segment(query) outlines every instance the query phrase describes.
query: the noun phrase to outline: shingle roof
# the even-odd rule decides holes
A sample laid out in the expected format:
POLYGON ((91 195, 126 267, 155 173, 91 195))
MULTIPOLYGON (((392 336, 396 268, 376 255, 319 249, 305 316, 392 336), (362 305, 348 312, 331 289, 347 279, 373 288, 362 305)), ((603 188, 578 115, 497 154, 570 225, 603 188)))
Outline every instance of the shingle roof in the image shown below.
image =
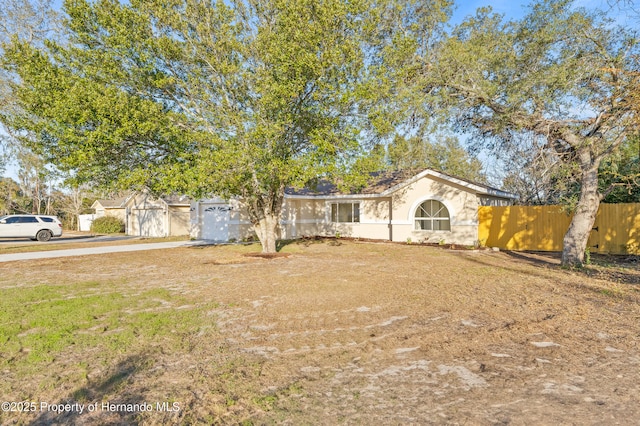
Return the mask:
POLYGON ((183 195, 179 196, 180 195, 172 195, 170 196, 162 197, 162 200, 166 202, 169 205, 190 205, 192 199, 187 196, 183 195))
POLYGON ((372 178, 367 185, 359 191, 351 192, 340 191, 339 186, 332 182, 325 180, 321 180, 313 188, 307 187, 300 189, 287 188, 286 193, 289 195, 303 195, 316 196, 341 195, 364 194, 379 194, 399 184, 415 175, 415 173, 410 172, 406 171, 380 172, 370 174, 372 178))
POLYGON ((509 198, 515 198, 515 195, 486 185, 443 173, 432 169, 425 169, 421 170, 410 170, 392 171, 372 173, 370 183, 359 191, 351 192, 340 191, 339 186, 334 183, 324 180, 319 182, 315 187, 298 189, 288 188, 286 194, 292 196, 317 196, 372 195, 382 195, 398 186, 411 183, 411 182, 427 175, 431 175, 448 181, 470 187, 478 192, 509 198))
POLYGON ((127 197, 120 197, 122 198, 110 199, 102 199, 96 200, 96 202, 101 204, 103 207, 108 208, 123 208, 124 204, 127 199, 127 197))

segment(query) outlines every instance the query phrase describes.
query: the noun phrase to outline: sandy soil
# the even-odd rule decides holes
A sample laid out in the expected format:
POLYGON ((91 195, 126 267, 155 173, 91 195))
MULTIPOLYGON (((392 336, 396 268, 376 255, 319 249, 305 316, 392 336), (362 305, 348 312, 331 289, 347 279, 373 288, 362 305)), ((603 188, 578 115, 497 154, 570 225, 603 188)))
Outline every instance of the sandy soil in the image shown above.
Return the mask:
MULTIPOLYGON (((144 367, 127 376, 127 365, 137 362, 126 353, 114 360, 111 373, 125 371, 124 386, 102 391, 98 383, 107 376, 105 371, 89 372, 92 397, 150 400, 169 397, 182 404, 179 413, 143 413, 127 416, 103 413, 99 416, 40 416, 34 421, 51 424, 159 423, 274 424, 519 424, 637 425, 640 418, 640 274, 634 259, 626 266, 593 267, 583 271, 560 270, 552 256, 339 241, 293 243, 282 251, 290 255, 267 259, 246 255, 246 249, 215 247, 103 256, 98 263, 71 259, 42 260, 16 270, 2 265, 0 286, 91 280, 121 281, 126 288, 163 287, 193 301, 216 301, 216 308, 209 312, 217 328, 214 337, 193 336, 189 349, 150 348, 144 367)), ((47 391, 52 398, 69 399, 72 388, 47 391)), ((25 386, 38 388, 36 379, 25 386)), ((33 421, 22 416, 15 421, 33 421)))

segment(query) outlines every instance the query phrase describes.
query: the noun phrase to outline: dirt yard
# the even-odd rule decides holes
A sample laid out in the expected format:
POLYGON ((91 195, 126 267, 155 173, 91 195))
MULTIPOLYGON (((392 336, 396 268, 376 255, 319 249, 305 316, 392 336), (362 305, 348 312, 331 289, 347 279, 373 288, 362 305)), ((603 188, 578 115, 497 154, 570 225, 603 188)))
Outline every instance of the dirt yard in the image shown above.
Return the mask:
POLYGON ((468 251, 418 246, 333 240, 298 242, 285 246, 280 257, 266 259, 249 255, 259 247, 208 247, 0 264, 0 296, 22 302, 16 297, 29 288, 59 288, 55 296, 42 295, 42 300, 65 300, 100 297, 103 292, 122 299, 121 304, 82 319, 82 327, 71 330, 61 326, 27 325, 23 317, 20 333, 0 335, 1 401, 35 401, 38 409, 31 412, 0 411, 0 424, 326 424, 635 425, 640 415, 640 272, 633 260, 625 267, 610 265, 575 271, 560 269, 551 257, 486 251, 468 251), (73 338, 68 345, 50 348, 50 357, 34 358, 23 337, 54 332, 49 327, 59 327, 73 338), (124 319, 132 313, 182 315, 143 329, 124 319), (132 338, 120 346, 103 342, 131 331, 132 338), (79 413, 71 404, 88 406, 100 403, 96 410, 79 413), (39 404, 69 404, 69 408, 56 411, 39 404), (111 410, 105 403, 124 404, 111 410))

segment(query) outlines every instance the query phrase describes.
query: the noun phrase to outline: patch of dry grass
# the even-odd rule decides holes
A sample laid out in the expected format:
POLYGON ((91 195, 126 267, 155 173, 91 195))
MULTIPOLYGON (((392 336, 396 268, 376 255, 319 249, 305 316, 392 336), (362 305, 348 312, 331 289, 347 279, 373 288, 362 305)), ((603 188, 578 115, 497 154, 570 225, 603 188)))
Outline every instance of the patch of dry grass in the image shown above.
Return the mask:
POLYGON ((0 424, 32 421, 95 424, 130 422, 145 424, 218 423, 434 423, 515 424, 620 422, 640 416, 636 397, 640 391, 636 376, 640 365, 638 288, 640 276, 637 270, 616 270, 617 281, 605 274, 563 270, 545 261, 533 262, 504 253, 446 250, 429 247, 335 241, 300 241, 283 246, 282 255, 272 259, 257 257, 259 245, 186 248, 35 261, 27 268, 15 269, 11 263, 0 265, 0 295, 7 318, 0 322, 2 372, 6 378, 0 386, 0 395, 7 400, 154 403, 176 403, 179 411, 155 410, 130 412, 101 410, 91 413, 0 413, 0 424))

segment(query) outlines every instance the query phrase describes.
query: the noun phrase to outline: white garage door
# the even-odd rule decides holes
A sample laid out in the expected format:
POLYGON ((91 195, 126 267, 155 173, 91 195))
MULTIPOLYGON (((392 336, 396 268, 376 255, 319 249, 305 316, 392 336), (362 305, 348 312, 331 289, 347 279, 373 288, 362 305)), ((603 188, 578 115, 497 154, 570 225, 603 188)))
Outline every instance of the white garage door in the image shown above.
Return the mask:
POLYGON ((203 216, 203 225, 202 238, 205 240, 209 240, 221 242, 226 242, 229 238, 229 233, 230 207, 226 205, 219 205, 215 206, 209 206, 204 209, 203 216))
POLYGON ((137 227, 139 230, 139 236, 150 237, 165 237, 164 226, 164 212, 162 209, 146 210, 138 210, 135 218, 133 219, 137 221, 137 227))

